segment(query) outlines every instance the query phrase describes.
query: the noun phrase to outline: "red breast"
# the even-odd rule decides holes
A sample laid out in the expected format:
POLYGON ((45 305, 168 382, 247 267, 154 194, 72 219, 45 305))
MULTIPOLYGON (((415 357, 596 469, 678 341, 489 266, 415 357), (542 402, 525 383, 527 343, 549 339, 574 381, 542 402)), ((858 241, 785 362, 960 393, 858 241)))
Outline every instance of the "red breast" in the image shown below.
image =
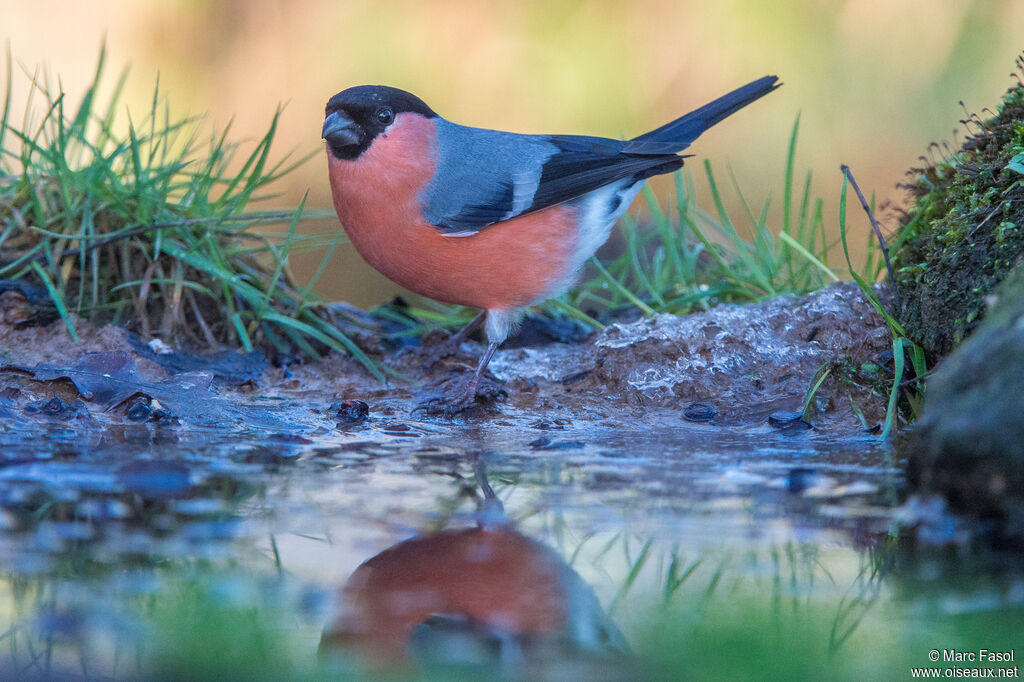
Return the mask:
POLYGON ((341 160, 328 153, 330 181, 335 209, 345 230, 359 254, 377 270, 406 289, 439 301, 490 309, 520 308, 543 298, 570 274, 571 255, 577 241, 576 208, 562 204, 490 226, 471 236, 446 236, 423 219, 418 195, 432 178, 436 161, 435 122, 415 113, 398 114, 393 125, 354 160, 341 160))

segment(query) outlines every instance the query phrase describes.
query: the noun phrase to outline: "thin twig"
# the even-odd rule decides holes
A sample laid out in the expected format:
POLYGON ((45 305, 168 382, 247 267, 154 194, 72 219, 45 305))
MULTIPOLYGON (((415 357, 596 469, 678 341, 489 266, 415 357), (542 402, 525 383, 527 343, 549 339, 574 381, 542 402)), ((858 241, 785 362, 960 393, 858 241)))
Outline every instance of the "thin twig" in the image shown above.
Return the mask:
POLYGON ((939 368, 936 366, 924 373, 904 380, 900 383, 900 387, 903 388, 915 383, 922 383, 926 379, 932 376, 936 371, 939 368))
POLYGON ((149 291, 155 269, 158 265, 159 261, 153 261, 148 265, 142 279, 139 294, 135 301, 136 314, 141 323, 143 336, 149 336, 150 332, 148 315, 146 313, 149 291))
POLYGON ((1003 206, 1003 202, 1001 200, 992 211, 977 225, 968 233, 968 238, 973 237, 975 233, 989 221, 1003 206))
MULTIPOLYGON (((202 314, 191 290, 186 290, 185 295, 192 309, 195 318, 207 341, 211 348, 215 348, 219 346, 218 341, 205 320, 202 314)), ((189 325, 182 325, 187 329, 189 325)))
POLYGON ((889 279, 893 285, 893 289, 897 310, 902 310, 902 305, 900 299, 899 291, 895 284, 894 272, 891 264, 888 245, 882 233, 880 224, 875 217, 865 197, 850 170, 846 164, 841 164, 841 170, 849 181, 861 203, 863 209, 867 215, 871 224, 883 255, 889 279))

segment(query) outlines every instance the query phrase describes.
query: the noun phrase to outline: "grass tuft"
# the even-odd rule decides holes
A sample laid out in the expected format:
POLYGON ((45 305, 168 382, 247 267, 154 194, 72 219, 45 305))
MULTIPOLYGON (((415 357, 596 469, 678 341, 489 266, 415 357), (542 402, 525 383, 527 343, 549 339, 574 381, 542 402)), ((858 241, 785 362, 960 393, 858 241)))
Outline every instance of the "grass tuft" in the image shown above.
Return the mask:
POLYGON ((377 366, 324 316, 308 286, 295 286, 287 262, 292 248, 328 245, 325 263, 341 235, 298 235, 297 222, 310 216, 304 199, 294 211, 252 211, 251 206, 275 197, 272 185, 310 157, 272 159, 271 151, 281 112, 274 114, 264 135, 248 146, 229 140, 230 127, 208 132, 201 118, 173 118, 156 82, 149 111, 140 119, 127 112, 122 126, 120 98, 127 75, 122 72, 105 103, 99 100, 106 64, 105 50, 101 50, 91 84, 76 107, 46 73, 31 74, 30 92, 21 124, 14 122, 11 93, 13 78, 11 56, 7 55, 6 90, 0 122, 0 279, 20 279, 45 288, 70 334, 75 337, 75 318, 124 324, 143 335, 162 337, 182 346, 201 349, 226 345, 317 353, 330 348, 353 354, 380 378, 377 366))

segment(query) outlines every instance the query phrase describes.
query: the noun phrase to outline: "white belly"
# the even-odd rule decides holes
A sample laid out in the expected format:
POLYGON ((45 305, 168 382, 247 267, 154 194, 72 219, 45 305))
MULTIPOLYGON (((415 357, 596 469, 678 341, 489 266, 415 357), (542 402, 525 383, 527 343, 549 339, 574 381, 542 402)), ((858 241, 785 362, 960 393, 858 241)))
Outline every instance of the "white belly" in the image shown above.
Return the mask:
POLYGON ((568 276, 562 280, 545 295, 545 299, 557 296, 565 292, 576 282, 585 263, 606 242, 615 223, 626 211, 644 184, 643 180, 629 184, 625 180, 600 188, 571 201, 579 210, 577 243, 572 255, 568 276))

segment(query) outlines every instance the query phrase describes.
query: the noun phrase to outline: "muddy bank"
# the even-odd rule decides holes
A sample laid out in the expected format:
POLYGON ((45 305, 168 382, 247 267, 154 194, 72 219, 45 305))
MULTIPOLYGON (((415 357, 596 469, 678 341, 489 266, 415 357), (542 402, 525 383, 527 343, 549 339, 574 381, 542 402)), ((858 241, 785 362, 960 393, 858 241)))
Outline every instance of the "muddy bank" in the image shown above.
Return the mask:
MULTIPOLYGON (((496 398, 455 419, 454 423, 572 420, 615 426, 688 421, 708 426, 793 426, 804 413, 816 432, 845 436, 871 428, 883 419, 887 390, 890 338, 884 324, 853 284, 840 283, 803 297, 784 297, 749 306, 727 305, 684 317, 664 315, 611 326, 578 342, 499 350, 492 363, 496 398), (815 377, 830 370, 805 412, 804 400, 815 377)), ((403 376, 381 384, 351 359, 336 354, 314 363, 272 368, 259 357, 239 355, 225 372, 226 355, 187 363, 171 362, 166 348, 155 342, 147 346, 122 329, 108 326, 98 329, 78 320, 81 344, 71 343, 59 321, 44 327, 0 326, 0 349, 6 369, 0 375, 0 388, 8 388, 5 409, 22 419, 31 418, 25 406, 59 394, 67 407, 77 399, 96 423, 116 423, 130 418, 128 412, 146 398, 180 422, 227 420, 227 426, 259 425, 295 434, 362 421, 362 415, 330 406, 345 399, 366 401, 372 417, 445 423, 450 420, 426 419, 416 408, 452 386, 471 370, 479 346, 467 342, 460 355, 424 368, 432 348, 417 346, 379 354, 377 358, 403 376), (130 383, 117 394, 124 399, 99 405, 58 375, 88 353, 124 352, 132 361, 131 373, 114 378, 130 383), (274 416, 274 400, 285 400, 309 408, 274 416), (184 376, 196 381, 186 390, 172 378, 184 376), (131 392, 131 381, 146 384, 131 392)), ((146 417, 137 406, 134 417, 146 417)))
POLYGON ((671 408, 681 414, 696 401, 705 405, 706 422, 731 425, 765 423, 773 412, 801 410, 814 376, 824 369, 834 369, 813 398, 811 423, 822 429, 847 433, 864 429, 854 408, 860 410, 869 426, 884 418, 882 397, 874 390, 891 341, 884 324, 853 284, 837 284, 803 297, 782 297, 753 306, 723 305, 706 312, 684 316, 660 315, 627 324, 612 325, 585 344, 506 351, 495 357, 493 373, 525 393, 536 386, 539 398, 568 409, 576 402, 612 405, 671 408))

